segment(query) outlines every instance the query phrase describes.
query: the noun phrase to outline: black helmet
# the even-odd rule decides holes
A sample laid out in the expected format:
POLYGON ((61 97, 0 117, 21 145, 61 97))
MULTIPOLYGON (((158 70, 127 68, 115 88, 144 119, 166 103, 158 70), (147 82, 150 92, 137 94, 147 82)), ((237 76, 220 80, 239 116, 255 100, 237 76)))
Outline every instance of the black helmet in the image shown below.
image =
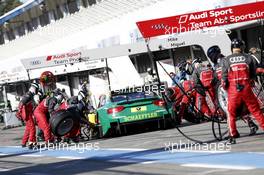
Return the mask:
POLYGON ((238 48, 242 50, 244 50, 245 43, 243 43, 245 42, 237 38, 236 38, 232 40, 231 45, 231 50, 235 49, 233 48, 238 48))
POLYGON ((207 55, 213 63, 217 63, 217 60, 220 53, 221 55, 221 48, 220 50, 219 46, 215 45, 213 46, 211 46, 207 51, 207 55))

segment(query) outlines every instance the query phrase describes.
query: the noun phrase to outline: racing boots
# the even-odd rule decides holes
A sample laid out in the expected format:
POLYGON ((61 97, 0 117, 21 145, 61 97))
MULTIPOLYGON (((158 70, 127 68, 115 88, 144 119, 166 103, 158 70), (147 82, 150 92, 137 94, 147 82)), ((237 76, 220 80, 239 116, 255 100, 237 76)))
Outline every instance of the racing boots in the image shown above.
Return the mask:
POLYGON ((236 138, 231 136, 230 136, 227 142, 227 143, 232 144, 236 144, 236 138))
POLYGON ((250 136, 255 135, 259 128, 258 127, 253 121, 250 121, 248 124, 248 125, 250 129, 249 137, 250 136))
POLYGON ((28 149, 32 150, 33 149, 37 148, 38 146, 36 142, 30 142, 28 145, 28 149))
POLYGON ((230 136, 230 135, 224 139, 227 139, 227 142, 226 143, 232 144, 236 144, 236 138, 240 138, 240 134, 237 130, 236 133, 234 136, 230 136))

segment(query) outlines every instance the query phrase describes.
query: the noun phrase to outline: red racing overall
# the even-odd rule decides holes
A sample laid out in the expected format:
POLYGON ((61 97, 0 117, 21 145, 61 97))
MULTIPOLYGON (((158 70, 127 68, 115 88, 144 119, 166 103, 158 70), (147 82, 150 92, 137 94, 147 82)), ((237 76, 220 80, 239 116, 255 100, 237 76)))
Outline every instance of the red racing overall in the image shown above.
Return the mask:
POLYGON ((33 97, 34 95, 30 92, 29 92, 23 96, 21 101, 19 105, 19 111, 21 114, 22 118, 26 125, 24 133, 22 140, 22 145, 26 145, 27 142, 35 143, 36 141, 36 130, 33 118, 33 97))
MULTIPOLYGON (((75 126, 74 126, 70 132, 63 137, 67 138, 74 138, 79 136, 81 132, 80 123, 76 122, 75 126)), ((66 101, 62 103, 59 108, 60 110, 65 109, 65 110, 70 107, 70 103, 69 105, 67 101, 66 101)))
POLYGON ((51 141, 55 140, 54 139, 51 133, 51 130, 50 125, 48 121, 48 115, 55 110, 54 109, 54 108, 57 102, 56 98, 52 97, 48 97, 43 100, 42 101, 37 107, 34 112, 34 115, 35 117, 39 128, 43 131, 45 140, 46 142, 51 141))
POLYGON ((184 113, 186 108, 190 103, 191 102, 190 99, 194 97, 195 97, 194 82, 191 80, 187 80, 183 81, 182 85, 180 84, 178 85, 183 86, 182 87, 185 92, 184 94, 181 89, 177 86, 174 86, 167 89, 166 92, 167 97, 173 102, 173 109, 176 113, 178 111, 180 122, 181 124, 181 121, 184 117, 184 113))
POLYGON ((193 77, 195 85, 197 91, 196 96, 196 107, 204 114, 208 116, 211 116, 215 111, 215 94, 214 81, 215 75, 213 69, 210 67, 201 65, 201 66, 195 69, 193 75, 193 77), (208 99, 206 101, 206 97, 207 95, 208 99), (204 94, 202 93, 200 92, 204 92, 204 94))
POLYGON ((172 87, 168 87, 170 88, 166 89, 166 94, 169 99, 174 103, 173 106, 174 108, 178 106, 180 103, 182 99, 183 95, 183 94, 179 87, 178 86, 174 86, 172 87))
POLYGON ((256 71, 256 67, 251 56, 246 54, 240 53, 234 53, 226 58, 223 64, 222 73, 222 83, 223 87, 227 89, 228 95, 228 120, 230 136, 234 138, 237 134, 236 122, 237 110, 243 103, 245 103, 249 111, 255 118, 258 122, 260 126, 264 129, 264 116, 260 109, 260 107, 256 97, 253 93, 251 84, 252 80, 255 76, 256 71))
POLYGON ((184 94, 180 103, 179 115, 182 120, 184 117, 184 113, 187 106, 191 103, 191 99, 195 98, 196 94, 196 92, 194 86, 194 81, 190 80, 185 80, 183 83, 183 88, 186 94, 184 94))

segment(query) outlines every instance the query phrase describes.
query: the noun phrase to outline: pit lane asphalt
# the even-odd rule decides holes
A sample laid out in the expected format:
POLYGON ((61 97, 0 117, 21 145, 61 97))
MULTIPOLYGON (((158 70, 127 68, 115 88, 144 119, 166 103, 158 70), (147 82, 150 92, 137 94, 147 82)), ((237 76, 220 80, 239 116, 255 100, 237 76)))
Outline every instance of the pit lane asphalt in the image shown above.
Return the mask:
MULTIPOLYGON (((0 131, 0 174, 20 174, 31 175, 72 174, 140 174, 146 175, 159 174, 220 174, 258 174, 263 174, 264 168, 264 133, 259 130, 257 135, 248 137, 248 129, 243 122, 239 122, 239 130, 242 136, 241 138, 237 139, 237 144, 231 146, 231 150, 226 149, 222 150, 213 150, 209 151, 204 149, 195 150, 185 146, 185 143, 189 143, 176 129, 160 130, 119 137, 96 140, 83 143, 90 146, 86 149, 76 149, 76 145, 72 145, 66 150, 51 149, 35 150, 29 150, 18 146, 23 133, 23 127, 16 128, 0 131), (168 145, 174 145, 174 150, 168 149, 168 145), (179 143, 182 147, 175 147, 179 143)), ((209 140, 213 138, 210 129, 210 123, 196 125, 184 127, 181 129, 190 136, 196 137, 198 139, 209 140)))

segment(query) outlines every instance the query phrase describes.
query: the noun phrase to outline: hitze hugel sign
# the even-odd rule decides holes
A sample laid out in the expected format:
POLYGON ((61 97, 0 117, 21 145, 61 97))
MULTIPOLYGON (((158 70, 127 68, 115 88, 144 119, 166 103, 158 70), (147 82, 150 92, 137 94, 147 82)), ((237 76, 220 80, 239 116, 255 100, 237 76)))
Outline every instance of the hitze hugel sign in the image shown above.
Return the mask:
POLYGON ((186 14, 175 16, 145 21, 137 22, 137 25, 143 36, 145 38, 153 37, 163 35, 171 35, 171 34, 184 32, 203 29, 211 27, 231 24, 249 21, 251 20, 264 19, 264 1, 252 3, 235 6, 231 6, 226 8, 222 8, 211 10, 193 13, 186 14))

